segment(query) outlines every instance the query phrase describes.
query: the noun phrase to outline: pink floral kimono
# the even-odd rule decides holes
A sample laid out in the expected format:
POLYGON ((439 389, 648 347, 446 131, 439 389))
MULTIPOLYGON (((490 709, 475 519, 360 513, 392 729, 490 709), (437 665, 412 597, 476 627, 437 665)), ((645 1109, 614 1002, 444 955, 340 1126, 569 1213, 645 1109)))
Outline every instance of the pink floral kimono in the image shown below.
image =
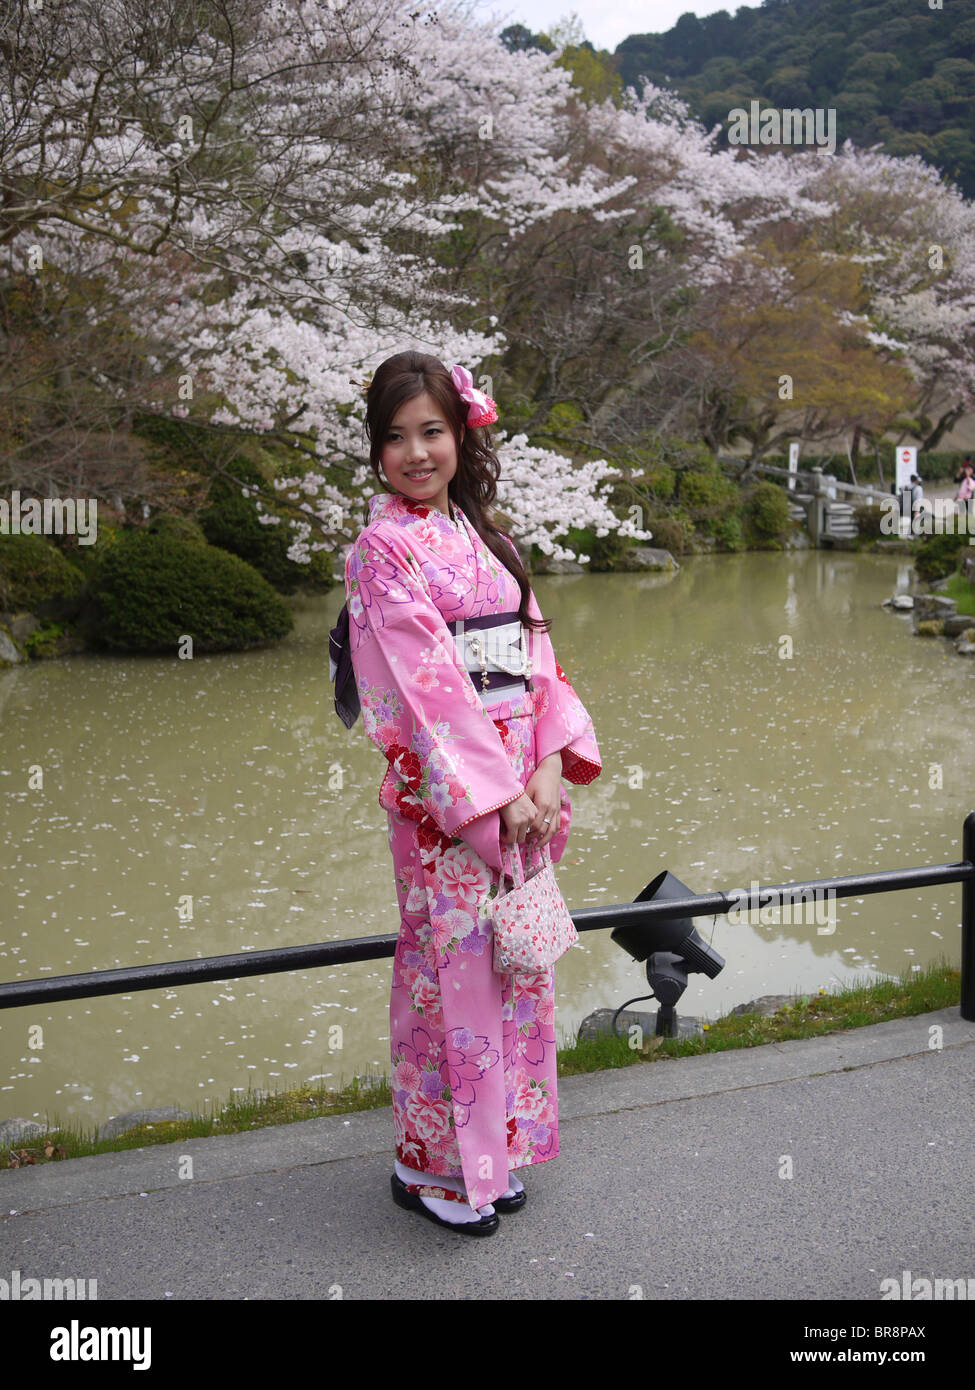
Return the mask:
MULTIPOLYGON (((415 1171, 462 1179, 472 1209, 487 1205, 507 1189, 509 1171, 559 1155, 553 971, 512 979, 493 971, 492 930, 486 908, 500 881, 504 825, 497 809, 520 795, 542 757, 561 750, 563 778, 573 783, 590 783, 602 770, 592 721, 555 658, 548 634, 527 630, 532 686, 486 706, 461 660, 446 622, 516 611, 521 600, 520 588, 456 506, 459 528, 443 512, 385 492, 370 499, 369 520, 347 555, 345 578, 351 655, 366 733, 389 761, 378 799, 387 813, 401 923, 394 960, 390 1004, 392 1079, 396 1153, 401 1164, 415 1171)), ((553 862, 564 852, 572 813, 563 787, 559 829, 548 844, 553 862)), ((529 612, 541 616, 533 594, 529 612)))

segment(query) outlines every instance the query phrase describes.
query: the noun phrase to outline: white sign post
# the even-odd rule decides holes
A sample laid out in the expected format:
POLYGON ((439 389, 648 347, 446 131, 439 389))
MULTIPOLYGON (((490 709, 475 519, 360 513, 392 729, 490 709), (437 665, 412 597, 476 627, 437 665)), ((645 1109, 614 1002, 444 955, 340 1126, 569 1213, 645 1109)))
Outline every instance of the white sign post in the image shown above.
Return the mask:
POLYGON ((798 467, 799 453, 799 442, 791 442, 789 446, 789 452, 788 469, 791 476, 788 481, 788 489, 794 492, 796 485, 796 475, 798 467))

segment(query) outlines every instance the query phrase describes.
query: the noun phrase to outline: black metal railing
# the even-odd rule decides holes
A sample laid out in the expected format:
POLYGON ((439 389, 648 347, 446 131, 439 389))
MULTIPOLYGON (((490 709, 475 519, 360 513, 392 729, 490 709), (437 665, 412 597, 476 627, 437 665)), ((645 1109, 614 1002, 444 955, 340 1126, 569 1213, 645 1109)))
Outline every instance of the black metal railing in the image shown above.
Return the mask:
MULTIPOLYGON (((958 882, 962 883, 961 962, 961 1018, 975 1022, 975 810, 967 815, 962 829, 962 860, 957 862, 764 886, 747 893, 737 890, 698 894, 662 902, 640 902, 580 910, 571 914, 578 932, 604 929, 658 919, 715 915, 761 908, 774 903, 803 902, 808 893, 850 897, 958 882)), ((0 1009, 256 975, 390 957, 395 953, 397 934, 336 941, 21 981, 0 983, 0 1009)))

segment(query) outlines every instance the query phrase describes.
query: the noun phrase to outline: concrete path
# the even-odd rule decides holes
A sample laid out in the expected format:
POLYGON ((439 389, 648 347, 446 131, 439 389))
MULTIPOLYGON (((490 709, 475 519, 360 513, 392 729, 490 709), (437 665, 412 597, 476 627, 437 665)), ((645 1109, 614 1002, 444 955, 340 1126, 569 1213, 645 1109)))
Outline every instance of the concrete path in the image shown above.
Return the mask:
POLYGON ((975 1298, 975 1028, 954 1008, 830 1036, 637 1066, 560 1080, 561 1157, 521 1172, 529 1202, 487 1240, 457 1236, 393 1205, 389 1190, 394 1142, 390 1109, 0 1172, 0 1278, 96 1278, 99 1300, 541 1299, 590 1300, 879 1300, 884 1278, 968 1279, 975 1298))

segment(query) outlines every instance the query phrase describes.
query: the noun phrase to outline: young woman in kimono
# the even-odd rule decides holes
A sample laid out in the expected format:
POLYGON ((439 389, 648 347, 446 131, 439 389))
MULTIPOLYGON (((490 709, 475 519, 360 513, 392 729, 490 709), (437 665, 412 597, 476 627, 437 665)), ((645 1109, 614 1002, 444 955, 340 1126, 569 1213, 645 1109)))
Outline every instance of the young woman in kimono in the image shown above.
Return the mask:
POLYGON ((497 418, 494 402, 474 388, 469 372, 422 353, 406 352, 387 359, 375 373, 366 397, 372 470, 392 489, 370 498, 369 519, 348 553, 345 572, 349 648, 366 732, 388 761, 378 800, 386 811, 400 916, 389 1006, 396 1158, 392 1187, 396 1202, 462 1234, 490 1235, 499 1227, 494 1207, 510 1212, 525 1203, 524 1188, 512 1171, 559 1155, 553 971, 515 977, 494 973, 489 899, 496 895, 506 850, 520 854, 528 873, 534 865, 525 848, 547 846, 556 863, 566 846, 572 810, 559 779, 588 784, 602 771, 592 721, 555 658, 550 639, 515 546, 490 520, 500 464, 479 428, 497 418), (524 624, 531 678, 496 669, 471 675, 454 642, 459 618, 468 639, 509 622, 524 624))

